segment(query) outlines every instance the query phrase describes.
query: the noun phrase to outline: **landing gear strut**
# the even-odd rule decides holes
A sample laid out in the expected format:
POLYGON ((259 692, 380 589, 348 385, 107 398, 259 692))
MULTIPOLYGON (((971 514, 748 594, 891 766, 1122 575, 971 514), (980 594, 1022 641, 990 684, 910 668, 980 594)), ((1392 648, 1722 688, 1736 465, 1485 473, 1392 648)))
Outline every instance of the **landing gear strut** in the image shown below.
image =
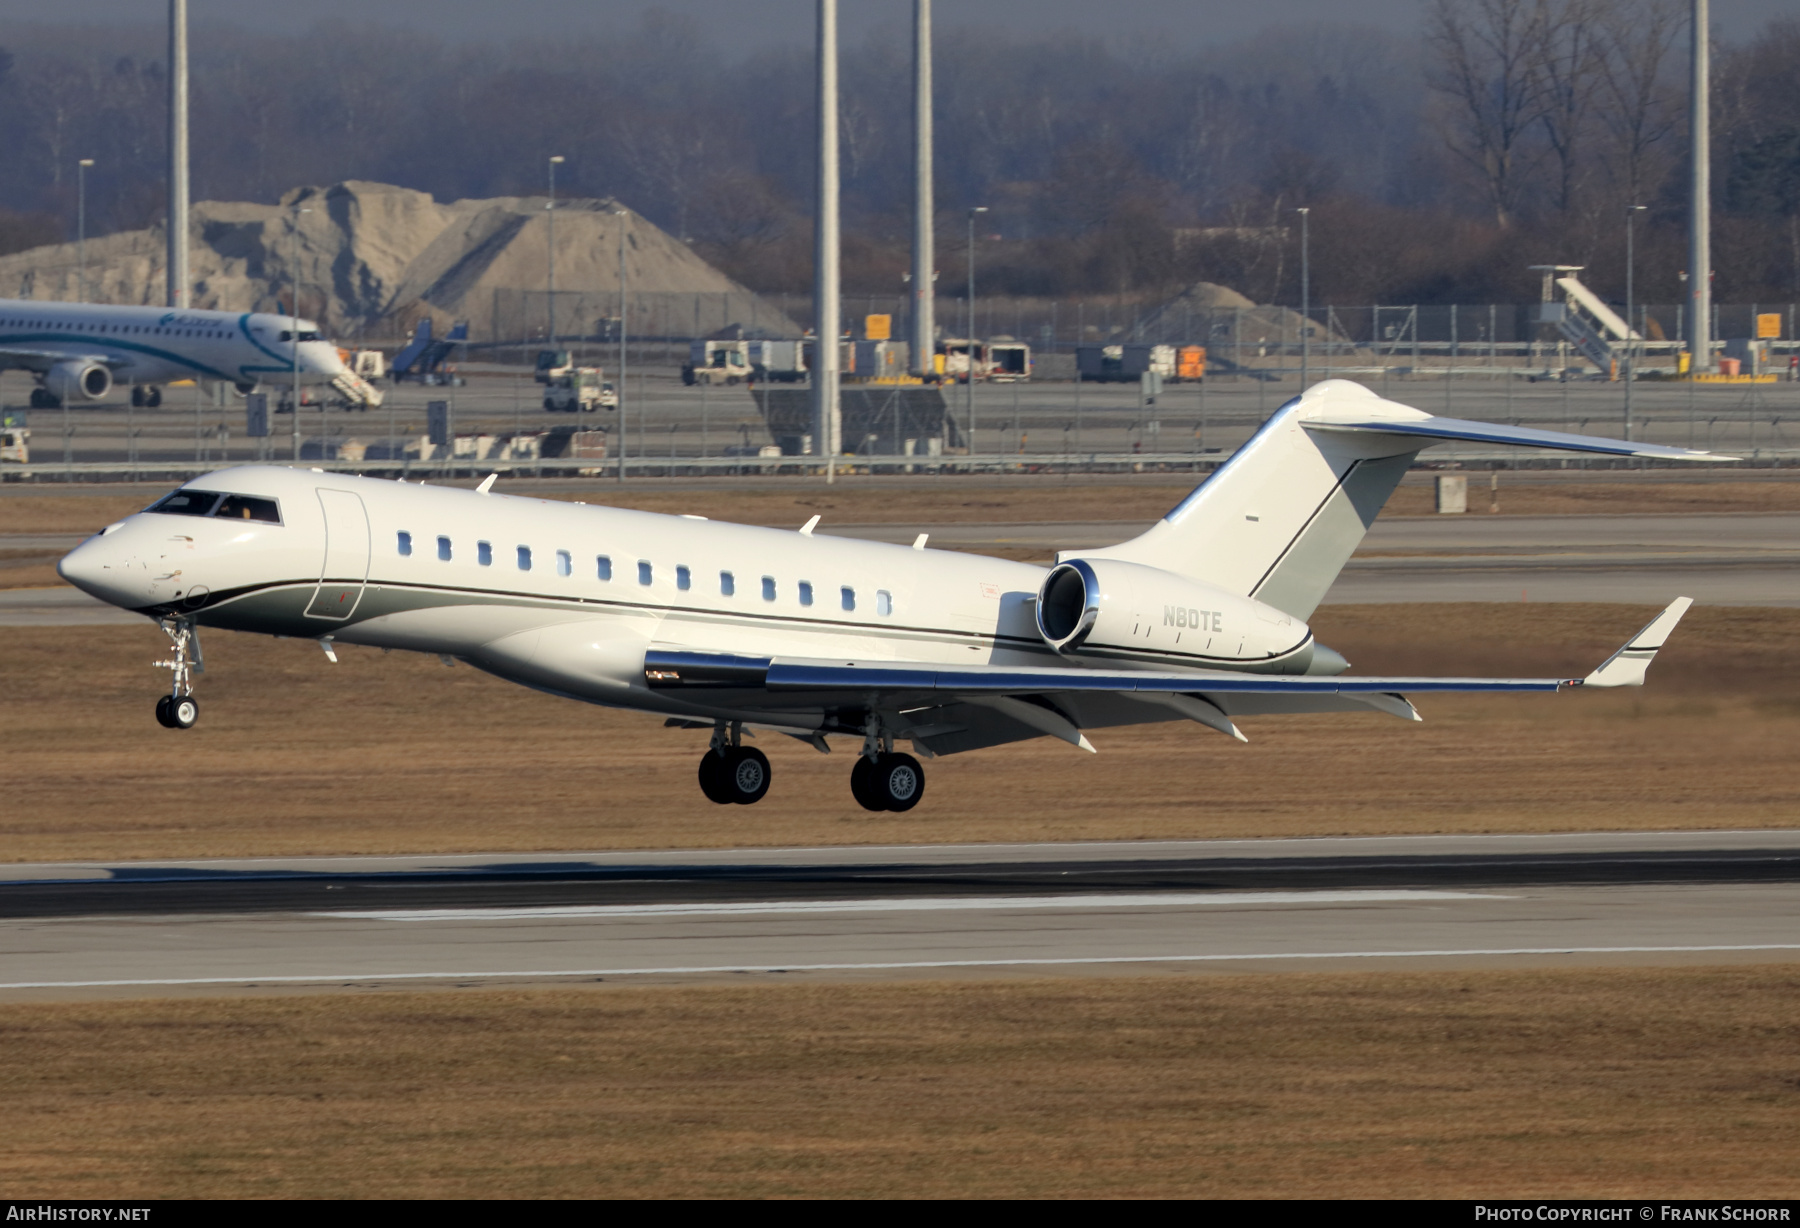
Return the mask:
POLYGON ((172 670, 171 694, 159 698, 156 705, 156 719, 166 728, 190 729, 197 721, 199 707, 193 695, 192 674, 204 672, 204 663, 194 623, 191 619, 163 619, 159 625, 171 641, 171 659, 153 663, 159 667, 172 670))
POLYGON ((742 746, 742 722, 734 722, 728 727, 722 722, 715 728, 711 746, 700 762, 698 776, 701 789, 708 799, 719 804, 753 804, 761 800, 768 790, 771 780, 771 769, 766 756, 756 748, 742 746))
POLYGON ((918 761, 910 755, 894 752, 891 733, 872 720, 866 729, 864 747, 851 772, 851 790, 858 803, 868 810, 902 812, 912 809, 924 795, 924 774, 918 761))

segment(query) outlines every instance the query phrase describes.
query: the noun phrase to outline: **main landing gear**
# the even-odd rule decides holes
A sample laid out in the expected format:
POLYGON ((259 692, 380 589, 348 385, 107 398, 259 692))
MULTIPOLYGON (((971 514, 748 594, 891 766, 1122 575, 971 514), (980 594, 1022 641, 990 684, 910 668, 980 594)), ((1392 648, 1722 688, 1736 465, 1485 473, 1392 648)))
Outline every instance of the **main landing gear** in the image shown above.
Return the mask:
POLYGON ((708 799, 719 804, 755 804, 767 794, 771 779, 770 765, 765 755, 755 748, 741 745, 742 724, 735 722, 728 728, 722 724, 715 728, 711 746, 700 762, 698 776, 701 789, 708 799))
POLYGON ((894 751, 892 735, 872 720, 865 732, 864 746, 851 772, 851 791, 858 803, 868 810, 902 812, 912 809, 923 796, 925 782, 922 767, 912 756, 894 751))
POLYGON ((162 389, 158 386, 133 385, 130 396, 130 402, 132 406, 142 408, 155 408, 160 407, 162 400, 162 389))
POLYGON ((159 625, 172 642, 171 660, 153 662, 156 666, 170 669, 173 675, 171 693, 160 698, 156 705, 156 720, 165 728, 190 729, 198 720, 198 704, 193 695, 192 674, 204 672, 204 664, 195 626, 191 619, 163 619, 159 625))

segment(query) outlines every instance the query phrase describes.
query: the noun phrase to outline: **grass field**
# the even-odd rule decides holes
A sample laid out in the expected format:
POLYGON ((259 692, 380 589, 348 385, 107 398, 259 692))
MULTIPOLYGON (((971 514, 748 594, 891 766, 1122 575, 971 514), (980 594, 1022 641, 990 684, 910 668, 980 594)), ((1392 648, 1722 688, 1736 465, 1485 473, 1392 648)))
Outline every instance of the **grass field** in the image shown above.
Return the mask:
POLYGON ((13 1199, 191 1197, 1155 1196, 1765 1198, 1800 1194, 1800 974, 1793 967, 1413 974, 1144 977, 1097 979, 388 993, 0 1007, 0 1183, 13 1199))
MULTIPOLYGON (((1090 732, 1101 753, 1089 756, 1049 738, 933 761, 923 804, 905 815, 863 812, 849 796, 850 742, 828 757, 779 734, 759 738, 776 771, 770 796, 752 809, 706 803, 693 780, 706 732, 663 729, 660 719, 557 700, 427 656, 342 647, 335 667, 309 642, 209 633, 200 726, 184 733, 156 726, 150 709, 167 676, 149 665, 167 649, 155 628, 19 628, 8 631, 8 798, 0 814, 0 856, 11 860, 576 849, 1439 832, 1791 826, 1800 815, 1800 781, 1791 764, 1800 729, 1800 610, 1699 609, 1690 614, 1640 690, 1422 699, 1423 725, 1376 714, 1246 719, 1247 746, 1186 722, 1090 732)), ((1326 606, 1314 628, 1364 672, 1581 675, 1626 639, 1653 611, 1635 607, 1560 605, 1326 606)))

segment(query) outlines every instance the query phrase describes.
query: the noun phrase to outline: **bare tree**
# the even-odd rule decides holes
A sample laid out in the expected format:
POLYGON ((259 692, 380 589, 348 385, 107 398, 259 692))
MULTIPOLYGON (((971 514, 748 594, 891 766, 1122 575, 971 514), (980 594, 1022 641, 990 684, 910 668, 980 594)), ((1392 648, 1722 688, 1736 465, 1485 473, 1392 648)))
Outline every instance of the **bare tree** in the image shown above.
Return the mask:
POLYGON ((1614 0, 1562 0, 1544 8, 1541 54, 1538 67, 1543 129, 1558 165, 1557 208, 1566 215, 1574 206, 1583 169, 1586 139, 1594 123, 1593 104, 1604 78, 1606 43, 1605 22, 1615 7, 1614 0))
POLYGON ((1434 0, 1427 22, 1426 39, 1436 58, 1428 68, 1427 83, 1448 100, 1452 113, 1446 138, 1452 152, 1478 175, 1489 208, 1502 228, 1512 224, 1530 167, 1532 134, 1546 113, 1543 70, 1548 15, 1545 0, 1434 0))
POLYGON ((1672 52, 1687 20, 1679 0, 1614 0, 1602 22, 1603 51, 1600 77, 1602 105, 1598 113, 1610 139, 1615 174, 1632 203, 1639 203, 1652 187, 1651 160, 1662 144, 1675 132, 1682 119, 1682 102, 1677 83, 1672 80, 1672 52))

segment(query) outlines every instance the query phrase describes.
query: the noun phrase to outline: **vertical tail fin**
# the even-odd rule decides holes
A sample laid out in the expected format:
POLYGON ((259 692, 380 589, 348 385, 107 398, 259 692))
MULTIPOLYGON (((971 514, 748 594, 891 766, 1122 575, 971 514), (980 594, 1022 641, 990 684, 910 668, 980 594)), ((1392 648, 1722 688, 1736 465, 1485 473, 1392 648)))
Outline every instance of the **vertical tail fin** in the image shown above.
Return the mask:
POLYGON ((1316 433, 1305 428, 1307 420, 1325 405, 1370 409, 1383 403, 1372 391, 1348 381, 1330 380, 1313 387, 1278 410, 1256 435, 1156 525, 1136 539, 1102 550, 1081 551, 1083 557, 1115 558, 1154 566, 1247 595, 1301 619, 1309 618, 1407 470, 1425 440, 1358 432, 1316 433))
POLYGON ((1311 616, 1421 448, 1452 441, 1711 463, 1739 458, 1667 446, 1438 417, 1383 399, 1358 383, 1327 379, 1283 406, 1247 443, 1163 519, 1140 537, 1107 549, 1067 553, 1139 563, 1208 582, 1303 619, 1311 616))

